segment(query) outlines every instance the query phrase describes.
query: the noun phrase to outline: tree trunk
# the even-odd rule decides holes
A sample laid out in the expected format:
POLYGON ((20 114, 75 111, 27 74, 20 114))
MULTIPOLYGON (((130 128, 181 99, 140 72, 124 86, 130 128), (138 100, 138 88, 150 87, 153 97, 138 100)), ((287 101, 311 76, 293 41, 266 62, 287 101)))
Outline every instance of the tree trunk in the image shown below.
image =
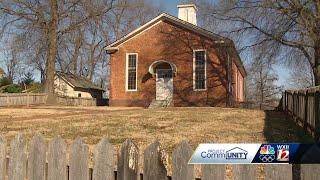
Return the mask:
POLYGON ((45 70, 40 70, 41 82, 41 84, 44 84, 45 82, 45 70))
POLYGON ((46 65, 46 77, 45 88, 45 92, 48 93, 48 103, 53 103, 54 99, 54 82, 55 66, 57 50, 57 43, 58 13, 58 7, 57 0, 50 0, 51 19, 48 28, 48 53, 46 65))
POLYGON ((78 36, 76 38, 75 42, 75 46, 74 53, 72 58, 73 68, 73 72, 74 74, 78 74, 78 59, 80 51, 80 48, 82 44, 82 33, 80 29, 78 32, 78 36))
POLYGON ((96 63, 95 62, 94 51, 92 51, 90 57, 90 68, 89 75, 89 79, 92 81, 95 70, 96 63))

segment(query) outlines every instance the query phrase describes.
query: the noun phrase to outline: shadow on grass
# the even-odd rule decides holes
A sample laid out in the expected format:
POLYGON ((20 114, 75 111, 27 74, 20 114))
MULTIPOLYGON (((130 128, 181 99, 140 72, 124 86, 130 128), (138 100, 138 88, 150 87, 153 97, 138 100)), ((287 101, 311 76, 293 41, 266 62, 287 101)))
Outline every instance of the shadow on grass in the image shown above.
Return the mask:
MULTIPOLYGON (((313 143, 315 142, 312 136, 304 131, 303 128, 296 124, 293 120, 289 118, 282 112, 271 110, 266 110, 265 113, 265 118, 264 135, 266 138, 267 142, 272 143, 313 143)), ((299 164, 293 164, 292 169, 293 176, 292 180, 300 180, 301 178, 301 165, 299 164)))
POLYGON ((314 143, 312 136, 307 133, 303 130, 303 128, 298 125, 292 120, 286 117, 286 116, 283 112, 271 110, 266 110, 265 113, 265 118, 264 135, 266 138, 267 142, 272 143, 284 143, 282 142, 289 143, 314 143))

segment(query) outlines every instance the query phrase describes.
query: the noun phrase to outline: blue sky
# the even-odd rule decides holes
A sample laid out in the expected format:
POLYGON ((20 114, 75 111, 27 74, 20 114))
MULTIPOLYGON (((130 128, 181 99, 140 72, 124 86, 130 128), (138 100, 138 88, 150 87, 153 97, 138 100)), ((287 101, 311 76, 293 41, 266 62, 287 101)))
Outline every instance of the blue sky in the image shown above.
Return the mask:
MULTIPOLYGON (((157 6, 162 7, 160 8, 164 10, 163 11, 172 15, 177 16, 178 11, 177 10, 177 6, 181 0, 149 0, 151 4, 152 3, 153 3, 157 6)), ((289 70, 280 65, 279 65, 275 67, 274 68, 276 72, 279 76, 279 81, 276 83, 279 85, 286 85, 289 77, 289 70)), ((3 67, 3 63, 1 61, 2 58, 1 53, 0 56, 0 67, 3 67)))
POLYGON ((164 11, 172 15, 177 15, 177 6, 179 2, 179 0, 149 0, 149 1, 154 3, 158 6, 159 6, 164 9, 164 11))

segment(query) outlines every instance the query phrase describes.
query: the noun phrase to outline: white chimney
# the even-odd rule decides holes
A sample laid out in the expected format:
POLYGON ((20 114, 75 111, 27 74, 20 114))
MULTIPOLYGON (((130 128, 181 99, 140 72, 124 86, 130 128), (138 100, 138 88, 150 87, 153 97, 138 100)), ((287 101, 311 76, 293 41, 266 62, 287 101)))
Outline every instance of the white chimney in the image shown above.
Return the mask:
POLYGON ((196 16, 197 8, 195 4, 182 4, 184 5, 180 5, 176 6, 178 7, 178 18, 182 20, 186 21, 192 24, 197 25, 197 21, 196 16))

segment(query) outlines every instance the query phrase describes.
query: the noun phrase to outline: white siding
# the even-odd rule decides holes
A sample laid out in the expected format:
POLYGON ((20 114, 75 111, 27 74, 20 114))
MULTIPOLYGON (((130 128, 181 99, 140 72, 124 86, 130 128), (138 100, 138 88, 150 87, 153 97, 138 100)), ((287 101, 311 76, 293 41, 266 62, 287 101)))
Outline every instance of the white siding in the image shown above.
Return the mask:
POLYGON ((90 93, 81 91, 77 91, 75 90, 68 84, 63 80, 57 76, 56 75, 54 83, 55 89, 55 93, 59 95, 71 97, 78 97, 78 94, 81 93, 81 97, 84 98, 93 98, 90 93))

